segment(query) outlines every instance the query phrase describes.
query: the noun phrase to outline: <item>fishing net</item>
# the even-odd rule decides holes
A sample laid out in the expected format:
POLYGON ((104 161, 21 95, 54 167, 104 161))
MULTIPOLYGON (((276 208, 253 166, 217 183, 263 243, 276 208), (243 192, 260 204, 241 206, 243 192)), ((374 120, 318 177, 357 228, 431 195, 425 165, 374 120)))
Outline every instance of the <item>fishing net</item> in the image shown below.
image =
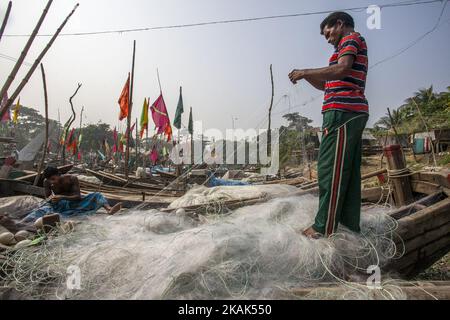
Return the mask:
POLYGON ((246 186, 219 186, 210 188, 203 186, 196 186, 189 190, 186 194, 172 202, 169 206, 169 208, 176 208, 197 205, 210 204, 216 202, 221 202, 229 200, 243 200, 257 198, 262 198, 269 195, 274 196, 299 190, 295 187, 287 185, 260 185, 256 186, 252 185, 246 186))
MULTIPOLYGON (((41 246, 24 248, 10 253, 0 269, 1 281, 3 285, 17 290, 23 298, 74 299, 234 299, 267 298, 280 299, 297 297, 293 294, 294 288, 311 287, 330 282, 341 284, 346 289, 338 298, 347 298, 349 289, 352 293, 351 298, 371 298, 374 292, 362 286, 349 285, 347 280, 360 276, 367 280, 367 267, 371 265, 382 266, 398 253, 391 238, 396 223, 379 208, 365 209, 362 215, 362 233, 358 235, 342 228, 330 239, 310 240, 300 235, 301 231, 312 223, 317 207, 317 198, 309 195, 299 197, 281 198, 235 210, 229 214, 217 216, 209 215, 199 221, 188 216, 180 210, 170 213, 164 213, 156 210, 140 211, 130 211, 114 216, 97 215, 86 218, 71 231, 51 237, 41 246), (68 270, 79 269, 79 289, 68 286, 68 270)), ((392 290, 388 298, 405 298, 400 291, 392 290)), ((322 294, 315 292, 312 298, 317 298, 322 294)))

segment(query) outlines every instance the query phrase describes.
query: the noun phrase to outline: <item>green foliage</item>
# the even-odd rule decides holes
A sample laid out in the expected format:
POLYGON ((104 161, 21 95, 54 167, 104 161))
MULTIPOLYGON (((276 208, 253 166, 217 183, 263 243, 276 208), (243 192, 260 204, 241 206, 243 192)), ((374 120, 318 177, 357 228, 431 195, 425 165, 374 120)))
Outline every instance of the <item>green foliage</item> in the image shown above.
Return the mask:
MULTIPOLYGON (((96 124, 90 124, 82 128, 82 139, 80 149, 84 152, 103 150, 103 142, 105 138, 112 148, 113 143, 113 133, 111 129, 109 124, 103 123, 100 121, 96 124)), ((80 131, 79 128, 74 131, 77 138, 79 135, 80 131)))
POLYGON ((441 129, 450 127, 450 87, 447 87, 447 91, 437 93, 433 91, 433 86, 416 91, 413 96, 406 99, 404 104, 396 110, 391 110, 392 122, 388 115, 381 117, 374 125, 375 133, 390 130, 395 126, 399 134, 409 134, 415 132, 420 132, 426 130, 425 126, 419 115, 418 106, 429 129, 441 129))
POLYGON ((293 113, 288 113, 282 117, 288 121, 288 127, 281 126, 280 131, 279 151, 280 159, 280 164, 283 166, 289 162, 295 160, 293 157, 293 151, 301 150, 302 146, 302 136, 303 134, 307 135, 311 134, 312 125, 311 127, 312 120, 302 116, 297 112, 293 113))
MULTIPOLYGON (((32 108, 21 106, 18 119, 18 123, 16 126, 12 121, 0 124, 0 136, 15 136, 15 140, 17 141, 17 148, 20 149, 22 148, 34 137, 45 128, 45 118, 36 110, 32 108)), ((57 121, 49 119, 52 123, 57 121)))

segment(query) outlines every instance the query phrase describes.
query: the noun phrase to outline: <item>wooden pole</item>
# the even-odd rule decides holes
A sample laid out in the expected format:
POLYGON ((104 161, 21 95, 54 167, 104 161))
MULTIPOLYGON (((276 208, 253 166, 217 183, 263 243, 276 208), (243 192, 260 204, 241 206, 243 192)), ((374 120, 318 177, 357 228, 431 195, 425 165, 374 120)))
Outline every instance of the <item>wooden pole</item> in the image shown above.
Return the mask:
MULTIPOLYGON (((393 129, 396 136, 397 143, 401 145, 400 137, 396 129, 396 122, 395 124, 391 113, 391 112, 389 108, 387 108, 388 113, 391 123, 391 125, 393 129)), ((415 154, 414 149, 409 140, 408 138, 407 140, 407 144, 410 149, 411 149, 415 162, 418 162, 415 154)), ((406 162, 406 157, 405 160, 406 162)))
POLYGON ((138 118, 136 118, 135 135, 136 133, 135 146, 135 170, 137 170, 138 162, 138 150, 139 140, 138 127, 137 122, 138 124, 138 118))
POLYGON ((402 149, 400 145, 389 145, 384 148, 384 151, 388 166, 389 172, 389 178, 392 182, 393 188, 393 199, 396 206, 400 206, 407 205, 414 201, 411 184, 403 154, 402 149))
POLYGON ((267 147, 267 151, 270 156, 271 154, 271 114, 273 106, 274 94, 274 85, 272 67, 272 63, 270 66, 271 85, 272 89, 271 100, 269 108, 268 117, 268 132, 267 147))
POLYGON ((127 140, 126 150, 125 157, 125 178, 128 179, 129 173, 129 151, 130 139, 131 131, 130 133, 131 122, 131 118, 133 99, 134 74, 135 62, 135 60, 136 40, 134 40, 133 45, 132 65, 131 80, 130 88, 129 107, 127 121, 127 128, 128 134, 126 138, 127 140))
POLYGON ((35 186, 38 184, 45 161, 46 155, 47 155, 49 128, 48 106, 48 97, 47 90, 45 73, 43 64, 42 63, 40 64, 42 77, 44 91, 45 109, 45 137, 43 145, 43 152, 40 164, 39 163, 37 174, 34 181, 33 185, 35 186))
POLYGON ((5 105, 0 110, 0 118, 2 118, 4 114, 9 108, 14 100, 18 97, 20 93, 27 83, 43 58, 54 42, 66 24, 77 8, 78 8, 79 4, 77 4, 60 26, 49 42, 43 50, 30 68, 28 72, 23 79, 19 85, 7 101, 5 105))
MULTIPOLYGON (((83 115, 84 107, 83 105, 80 113, 80 124, 79 128, 78 143, 80 143, 80 138, 82 135, 82 123, 83 115)), ((78 152, 80 152, 79 149, 78 152)), ((81 144, 80 145, 81 147, 81 144)))
POLYGON ((0 42, 2 37, 8 21, 12 6, 12 1, 9 1, 7 9, 1 26, 0 29, 0 42))
POLYGON ((14 80, 20 68, 23 63, 28 52, 48 12, 53 0, 49 0, 40 17, 32 33, 28 39, 23 50, 22 51, 11 72, 2 87, 0 93, 0 97, 3 97, 7 92, 14 80))
POLYGON ((431 142, 431 148, 433 160, 434 166, 437 167, 437 162, 436 160, 434 147, 432 138, 429 132, 428 126, 422 114, 418 104, 417 103, 414 98, 411 98, 416 107, 418 111, 419 116, 424 125, 431 142))

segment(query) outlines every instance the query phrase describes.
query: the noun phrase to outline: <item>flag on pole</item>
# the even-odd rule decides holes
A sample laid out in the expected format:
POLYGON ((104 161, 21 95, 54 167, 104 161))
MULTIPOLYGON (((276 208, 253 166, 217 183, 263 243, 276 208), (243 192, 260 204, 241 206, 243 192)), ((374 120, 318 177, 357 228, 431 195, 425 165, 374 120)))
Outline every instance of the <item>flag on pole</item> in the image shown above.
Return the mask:
POLYGON ((172 130, 166 106, 162 94, 160 95, 150 108, 152 113, 152 117, 155 124, 157 130, 157 134, 161 134, 164 133, 166 136, 168 141, 170 141, 172 136, 172 130))
MULTIPOLYGON (((11 120, 11 116, 10 109, 9 107, 8 109, 3 115, 1 119, 1 122, 6 122, 11 120)), ((0 105, 0 109, 2 109, 6 104, 7 103, 8 97, 7 93, 5 93, 3 97, 0 105)))
POLYGON ((141 128, 140 133, 140 137, 142 138, 144 133, 147 129, 148 132, 148 117, 149 99, 148 101, 145 97, 144 100, 144 102, 141 114, 140 124, 141 128))
POLYGON ((13 112, 13 121, 16 125, 18 123, 18 119, 19 111, 21 107, 20 104, 20 96, 19 98, 13 112))
POLYGON ((193 134, 193 122, 192 107, 190 107, 189 121, 188 126, 188 130, 191 135, 193 134))
POLYGON ((150 155, 150 159, 151 159, 153 165, 155 165, 157 163, 158 157, 158 153, 156 149, 156 147, 153 147, 152 151, 150 155))
POLYGON ((181 129, 181 121, 182 115, 184 111, 183 107, 182 88, 180 85, 180 93, 176 111, 173 124, 177 129, 181 129))
POLYGON ((130 86, 130 74, 128 74, 128 78, 120 96, 118 101, 120 108, 119 120, 122 120, 128 117, 129 110, 129 106, 130 86))

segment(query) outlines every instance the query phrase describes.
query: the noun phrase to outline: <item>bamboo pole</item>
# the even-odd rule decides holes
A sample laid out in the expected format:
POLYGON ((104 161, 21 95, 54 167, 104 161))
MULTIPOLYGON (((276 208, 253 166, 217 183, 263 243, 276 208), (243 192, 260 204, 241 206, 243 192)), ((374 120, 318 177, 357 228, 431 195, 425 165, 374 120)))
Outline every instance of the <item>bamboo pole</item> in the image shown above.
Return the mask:
POLYGON ((7 9, 1 26, 0 29, 0 42, 2 37, 8 21, 12 6, 12 1, 9 1, 7 9))
POLYGON ((126 179, 128 179, 129 173, 129 151, 130 137, 131 133, 130 130, 131 122, 131 118, 133 99, 134 74, 135 62, 135 60, 136 40, 134 40, 133 45, 132 66, 131 79, 130 90, 129 103, 129 107, 127 121, 127 128, 128 134, 126 138, 127 140, 126 150, 125 157, 125 175, 126 179))
POLYGON ((59 27, 56 32, 30 68, 28 72, 10 98, 9 98, 4 106, 0 110, 0 119, 11 105, 14 100, 18 97, 20 93, 27 83, 43 58, 50 48, 66 24, 77 8, 78 8, 79 4, 76 4, 73 10, 69 14, 59 27))
POLYGON ((40 64, 42 77, 44 93, 45 109, 45 137, 43 145, 43 153, 33 185, 36 186, 38 183, 40 179, 42 170, 45 162, 46 155, 47 155, 49 128, 48 104, 48 98, 46 80, 44 68, 43 64, 42 63, 40 64))
POLYGON ((11 72, 2 87, 0 93, 0 97, 3 97, 7 92, 14 80, 34 40, 48 12, 53 0, 49 0, 40 17, 32 33, 28 39, 23 50, 22 51, 11 72))

